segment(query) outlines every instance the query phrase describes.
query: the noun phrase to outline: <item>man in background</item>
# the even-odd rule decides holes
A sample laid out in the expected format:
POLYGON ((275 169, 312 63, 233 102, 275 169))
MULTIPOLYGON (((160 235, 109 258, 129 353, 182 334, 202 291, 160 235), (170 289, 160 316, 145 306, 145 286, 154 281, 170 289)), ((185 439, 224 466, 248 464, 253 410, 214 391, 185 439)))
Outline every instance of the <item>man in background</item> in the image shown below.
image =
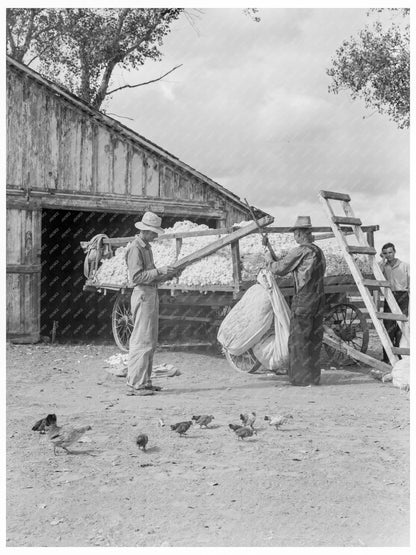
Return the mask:
MULTIPOLYGON (((382 248, 381 254, 382 260, 379 264, 382 271, 386 279, 390 284, 394 296, 403 314, 408 315, 409 309, 410 270, 409 264, 396 258, 396 250, 393 243, 386 243, 382 248)), ((402 333, 398 324, 396 321, 386 320, 384 324, 394 347, 399 347, 402 333)), ((384 312, 391 312, 390 308, 386 300, 384 302, 384 312)), ((383 361, 389 363, 387 355, 383 347, 383 361)))

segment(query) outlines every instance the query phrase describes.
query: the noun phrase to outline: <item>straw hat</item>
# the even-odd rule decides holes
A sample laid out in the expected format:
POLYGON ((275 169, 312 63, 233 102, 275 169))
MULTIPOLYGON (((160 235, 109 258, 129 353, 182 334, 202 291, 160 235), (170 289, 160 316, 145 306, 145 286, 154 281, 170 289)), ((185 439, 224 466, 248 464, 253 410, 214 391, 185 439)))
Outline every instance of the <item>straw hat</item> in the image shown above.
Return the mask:
POLYGON ((140 230, 147 230, 155 232, 159 235, 164 233, 164 231, 161 227, 162 219, 153 212, 146 212, 142 217, 141 221, 135 223, 134 226, 140 230))
POLYGON ((312 227, 311 220, 310 216, 298 216, 296 221, 293 227, 289 228, 289 231, 293 231, 296 229, 308 229, 312 227))

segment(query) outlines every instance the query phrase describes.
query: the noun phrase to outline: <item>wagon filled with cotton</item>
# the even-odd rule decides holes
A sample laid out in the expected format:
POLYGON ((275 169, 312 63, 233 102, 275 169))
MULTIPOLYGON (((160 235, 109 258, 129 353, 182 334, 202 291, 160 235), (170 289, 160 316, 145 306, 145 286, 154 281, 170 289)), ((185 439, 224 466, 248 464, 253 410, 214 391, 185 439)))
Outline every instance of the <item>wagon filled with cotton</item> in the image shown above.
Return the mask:
MULTIPOLYGON (((256 281, 257 274, 266 264, 265 250, 257 224, 252 221, 239 223, 230 228, 212 229, 205 225, 198 225, 189 221, 178 221, 151 245, 156 266, 173 265, 181 270, 181 275, 159 285, 160 308, 159 345, 165 347, 183 347, 215 345, 219 325, 229 310, 256 281)), ((369 334, 366 314, 357 302, 358 289, 329 227, 313 227, 315 239, 324 252, 327 262, 325 285, 327 310, 325 323, 345 342, 363 353, 367 350, 369 334)), ((93 246, 87 253, 85 266, 86 282, 83 289, 103 294, 117 292, 112 311, 112 329, 116 344, 123 351, 127 350, 132 327, 130 312, 130 298, 132 289, 129 285, 125 255, 126 248, 133 237, 113 238, 103 235, 98 237, 93 246)), ((272 227, 273 218, 266 216, 258 222, 268 238, 278 258, 284 256, 295 244, 290 228, 272 227)), ((251 369, 253 365, 252 352, 238 357, 228 357, 231 363, 241 370, 251 369)), ((277 279, 278 286, 289 303, 294 291, 293 280, 289 277, 277 279)), ((374 245, 374 233, 379 226, 363 226, 370 244, 374 245)), ((364 274, 372 274, 366 256, 360 256, 358 261, 364 274)), ((353 232, 346 227, 343 232, 348 234, 353 232)), ((333 357, 339 356, 332 350, 329 354, 333 357)), ((87 250, 88 242, 81 245, 87 250)))

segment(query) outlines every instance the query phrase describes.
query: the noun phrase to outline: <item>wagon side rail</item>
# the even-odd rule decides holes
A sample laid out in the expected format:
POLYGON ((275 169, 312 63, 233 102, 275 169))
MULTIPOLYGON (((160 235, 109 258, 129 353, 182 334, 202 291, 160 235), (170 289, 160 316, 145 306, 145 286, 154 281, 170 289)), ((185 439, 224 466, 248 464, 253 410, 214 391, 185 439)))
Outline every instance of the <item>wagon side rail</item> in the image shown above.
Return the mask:
MULTIPOLYGON (((189 289, 203 291, 221 290, 225 291, 233 290, 235 294, 239 292, 242 286, 241 263, 239 244, 239 240, 248 235, 261 232, 254 222, 244 226, 235 226, 210 230, 167 233, 158 237, 155 241, 176 240, 177 261, 173 264, 176 270, 182 270, 187 266, 214 253, 224 247, 230 245, 233 270, 233 284, 222 286, 197 286, 191 287, 178 284, 169 286, 173 290, 178 289, 182 290, 189 289), (225 235, 217 240, 181 259, 177 259, 184 239, 193 237, 210 236, 218 236, 225 235)), ((109 256, 113 256, 116 249, 126 245, 133 240, 135 236, 116 238, 109 238, 104 236, 100 240, 96 253, 95 259, 90 269, 90 275, 83 289, 107 290, 118 291, 130 288, 127 283, 119 286, 112 284, 94 283, 93 277, 98 269, 102 254, 106 247, 109 256)), ((291 233, 290 227, 275 227, 270 225, 273 221, 273 217, 267 216, 258 221, 263 230, 267 235, 272 234, 291 233)), ((334 237, 331 227, 323 226, 311 227, 317 241, 334 237)), ((362 226, 367 235, 369 243, 374 245, 374 232, 380 229, 378 225, 362 226)), ((346 225, 344 229, 344 234, 353 234, 354 230, 346 225)))

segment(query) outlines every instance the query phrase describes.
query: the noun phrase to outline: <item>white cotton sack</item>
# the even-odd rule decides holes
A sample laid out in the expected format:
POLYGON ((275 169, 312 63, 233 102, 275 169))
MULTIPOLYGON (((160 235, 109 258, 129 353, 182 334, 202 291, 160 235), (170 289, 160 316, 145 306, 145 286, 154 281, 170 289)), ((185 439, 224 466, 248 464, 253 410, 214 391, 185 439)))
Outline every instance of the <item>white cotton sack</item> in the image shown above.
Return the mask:
POLYGON ((221 323, 218 333, 217 338, 220 343, 230 354, 238 356, 254 346, 269 330, 273 322, 273 311, 271 301, 268 292, 259 284, 255 284, 247 290, 238 303, 234 306, 221 323))
POLYGON ((290 323, 290 309, 271 272, 265 269, 260 272, 257 278, 258 282, 262 285, 269 295, 273 310, 274 316, 274 333, 268 334, 259 341, 253 348, 253 352, 255 356, 261 363, 264 368, 271 370, 278 370, 282 373, 287 373, 288 363, 288 343, 290 323))

